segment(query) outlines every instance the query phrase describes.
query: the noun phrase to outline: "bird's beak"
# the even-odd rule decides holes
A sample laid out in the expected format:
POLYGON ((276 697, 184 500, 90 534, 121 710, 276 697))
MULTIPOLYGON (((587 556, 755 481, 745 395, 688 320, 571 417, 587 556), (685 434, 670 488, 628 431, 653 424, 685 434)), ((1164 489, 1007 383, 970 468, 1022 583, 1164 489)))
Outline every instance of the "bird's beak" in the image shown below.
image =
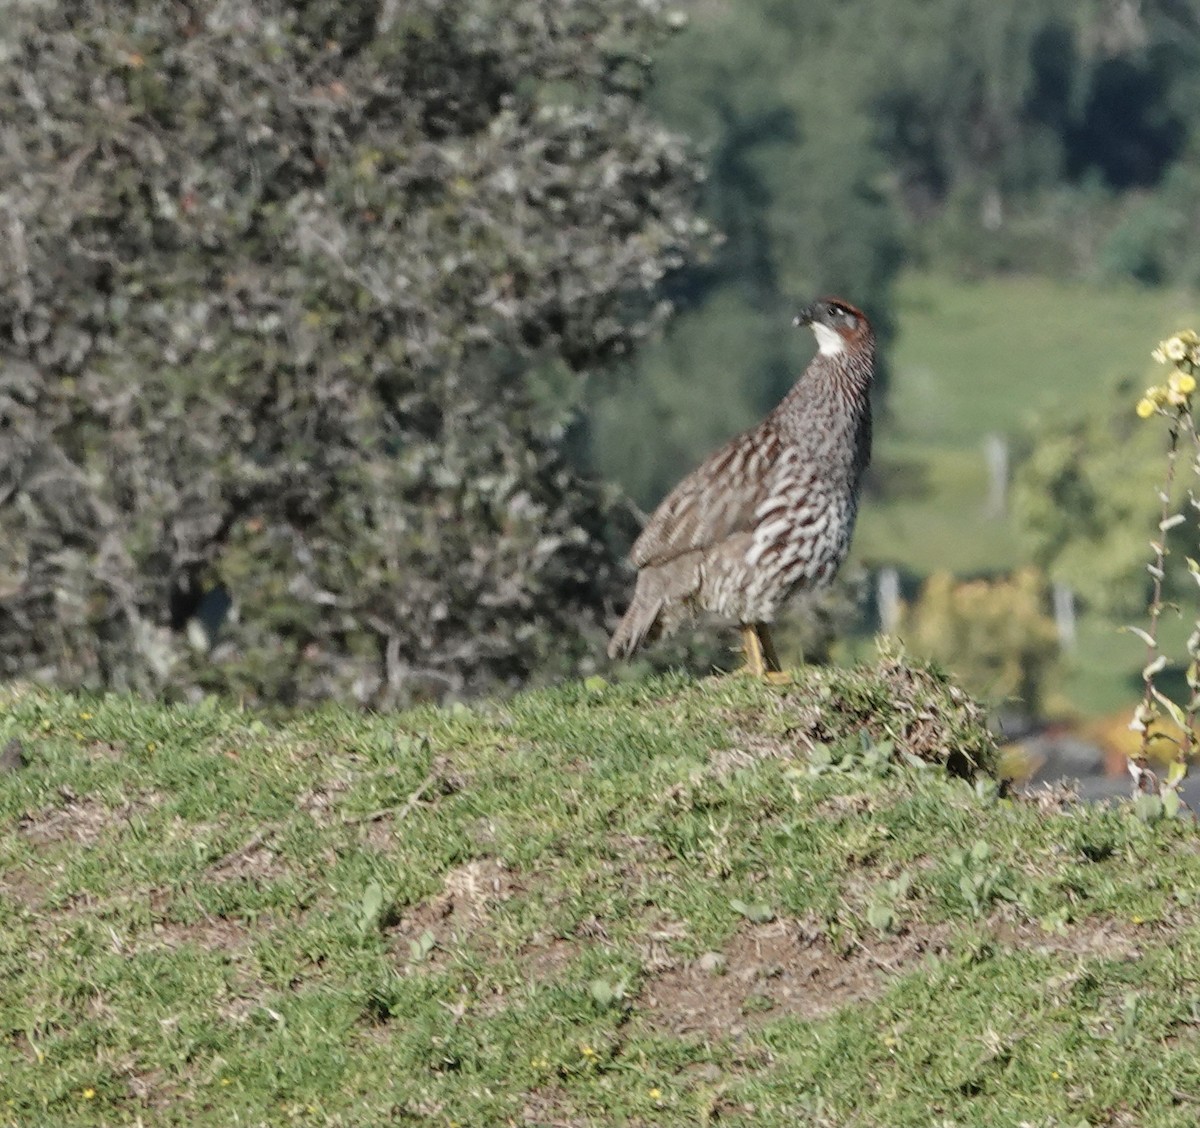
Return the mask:
POLYGON ((794 318, 793 325, 799 327, 811 324, 816 319, 816 306, 815 304, 804 307, 794 318))

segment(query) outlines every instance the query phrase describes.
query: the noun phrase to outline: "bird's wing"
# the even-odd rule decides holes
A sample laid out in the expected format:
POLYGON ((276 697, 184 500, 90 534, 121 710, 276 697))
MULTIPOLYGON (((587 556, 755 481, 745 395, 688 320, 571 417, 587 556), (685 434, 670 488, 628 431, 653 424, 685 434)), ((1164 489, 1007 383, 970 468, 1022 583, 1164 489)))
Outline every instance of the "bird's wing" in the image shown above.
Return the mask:
POLYGON ((712 455, 677 485, 652 514, 629 554, 635 567, 662 564, 688 552, 713 546, 737 533, 751 531, 755 525, 756 509, 762 501, 768 473, 780 457, 782 446, 773 428, 766 422, 735 438, 712 455))

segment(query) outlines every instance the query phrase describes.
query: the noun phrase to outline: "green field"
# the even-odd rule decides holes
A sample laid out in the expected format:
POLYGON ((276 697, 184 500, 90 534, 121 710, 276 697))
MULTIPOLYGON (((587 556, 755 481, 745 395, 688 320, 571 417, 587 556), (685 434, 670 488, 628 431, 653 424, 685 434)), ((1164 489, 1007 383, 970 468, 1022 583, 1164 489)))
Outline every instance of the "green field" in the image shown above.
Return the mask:
POLYGON ((1181 327, 1200 323, 1200 306, 1192 295, 1107 284, 1101 287, 1031 278, 1003 278, 964 283, 923 275, 907 275, 897 290, 898 336, 889 358, 892 374, 887 414, 877 427, 877 457, 885 468, 898 464, 919 473, 926 488, 919 497, 864 508, 857 540, 857 554, 866 561, 895 563, 923 573, 945 566, 956 572, 989 571, 1020 562, 1013 531, 1004 521, 985 517, 988 484, 982 444, 989 433, 1015 438, 1056 414, 1080 412, 1091 397, 1111 398, 1116 381, 1127 375, 1158 379, 1149 351, 1161 337, 1181 327))
POLYGON ((498 704, 370 717, 330 709, 274 723, 213 703, 178 709, 8 689, 0 725, 8 765, 0 774, 0 1125, 214 1125, 650 1126, 677 1125, 1085 1125, 1193 1126, 1200 1094, 1200 849, 1189 822, 1140 820, 1130 811, 998 799, 994 784, 949 777, 938 763, 950 750, 985 746, 978 719, 930 677, 886 661, 873 671, 817 671, 783 691, 738 678, 575 684, 498 704))
POLYGON ((974 283, 921 275, 907 275, 898 286, 896 312, 899 334, 890 359, 895 371, 889 404, 893 417, 892 437, 953 449, 974 449, 988 432, 1013 433, 1055 412, 1069 411, 1090 397, 1107 395, 1117 379, 1127 374, 1151 376, 1156 368, 1148 353, 1160 338, 1177 329, 1200 322, 1200 310, 1194 295, 1109 283, 1099 286, 1031 278, 997 278, 974 283))
MULTIPOLYGON (((982 444, 988 434, 1016 437, 1058 413, 1077 413, 1098 396, 1111 401, 1115 384, 1125 375, 1157 381, 1159 373, 1148 353, 1160 338, 1182 327, 1200 325, 1200 307, 1194 295, 1109 284, 1102 287, 1029 278, 1003 278, 967 283, 913 273, 902 280, 897 297, 898 336, 890 356, 893 375, 886 416, 878 425, 877 465, 884 486, 897 477, 912 484, 882 502, 864 504, 855 546, 855 557, 873 566, 893 564, 922 576, 941 568, 962 575, 1003 571, 1023 562, 1019 537, 1009 520, 986 514, 988 482, 982 444)), ((1067 678, 1067 696, 1078 709, 1090 713, 1129 706, 1136 695, 1132 682, 1144 658, 1143 651, 1109 621, 1085 618, 1079 630, 1083 644, 1067 678)), ((1155 524, 1154 499, 1147 497, 1147 537, 1155 524)))

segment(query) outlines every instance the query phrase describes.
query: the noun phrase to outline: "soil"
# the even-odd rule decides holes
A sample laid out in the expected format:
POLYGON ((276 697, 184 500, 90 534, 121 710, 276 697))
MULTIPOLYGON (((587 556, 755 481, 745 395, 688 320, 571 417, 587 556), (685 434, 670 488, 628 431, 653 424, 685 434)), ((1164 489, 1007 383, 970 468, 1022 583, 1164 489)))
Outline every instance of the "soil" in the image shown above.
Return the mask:
POLYGON ((777 920, 770 923, 744 926, 719 952, 708 953, 684 967, 649 977, 643 986, 641 1016, 650 1026, 680 1034, 700 1034, 713 1037, 737 1036, 766 1021, 789 1015, 808 1019, 819 1018, 851 1002, 878 995, 897 974, 913 969, 922 959, 943 949, 944 929, 938 926, 913 928, 903 934, 857 948, 847 956, 835 950, 819 932, 796 920, 777 920))

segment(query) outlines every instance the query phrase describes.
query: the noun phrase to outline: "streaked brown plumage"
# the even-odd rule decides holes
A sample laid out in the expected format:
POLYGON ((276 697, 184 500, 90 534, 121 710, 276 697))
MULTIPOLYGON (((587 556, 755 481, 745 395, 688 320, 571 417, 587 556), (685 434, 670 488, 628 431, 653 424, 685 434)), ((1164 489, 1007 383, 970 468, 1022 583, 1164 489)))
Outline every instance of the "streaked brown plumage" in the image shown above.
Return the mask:
POLYGON ((820 350, 787 396, 760 424, 730 441, 685 478, 656 509, 632 548, 631 560, 639 570, 634 599, 608 645, 610 657, 628 657, 644 644, 671 632, 701 611, 741 625, 748 669, 760 675, 779 670, 767 626, 793 591, 818 589, 831 582, 848 551, 856 516, 862 476, 869 459, 871 442, 870 387, 874 371, 875 339, 865 314, 839 299, 823 299, 804 309, 794 323, 813 327, 820 350))

